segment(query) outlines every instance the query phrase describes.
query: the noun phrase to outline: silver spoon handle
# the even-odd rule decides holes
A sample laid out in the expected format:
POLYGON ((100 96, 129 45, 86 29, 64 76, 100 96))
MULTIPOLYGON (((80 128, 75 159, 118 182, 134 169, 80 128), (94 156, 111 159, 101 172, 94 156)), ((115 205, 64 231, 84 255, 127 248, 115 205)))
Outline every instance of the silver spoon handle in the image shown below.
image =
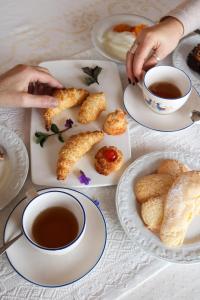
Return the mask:
POLYGON ((14 238, 7 242, 1 247, 0 248, 0 255, 2 255, 9 247, 23 235, 23 232, 22 232, 14 238))

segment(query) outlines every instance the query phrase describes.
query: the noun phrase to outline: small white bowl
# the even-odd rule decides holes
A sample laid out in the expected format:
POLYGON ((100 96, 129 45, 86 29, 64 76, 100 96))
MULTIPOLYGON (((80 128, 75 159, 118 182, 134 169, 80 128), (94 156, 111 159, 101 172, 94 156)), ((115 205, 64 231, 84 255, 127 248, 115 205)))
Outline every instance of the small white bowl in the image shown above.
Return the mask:
POLYGON ((81 240, 84 234, 85 230, 86 220, 86 216, 85 211, 82 205, 77 198, 65 192, 59 191, 50 191, 37 196, 31 200, 24 210, 22 217, 22 228, 25 236, 32 246, 37 248, 38 250, 48 254, 57 254, 55 255, 65 254, 70 251, 77 247, 81 240), (78 223, 79 227, 78 233, 76 237, 72 242, 65 245, 61 247, 55 248, 50 248, 44 247, 38 244, 34 239, 32 232, 32 227, 35 220, 40 213, 45 210, 51 207, 62 207, 67 209, 71 211, 75 216, 78 223))

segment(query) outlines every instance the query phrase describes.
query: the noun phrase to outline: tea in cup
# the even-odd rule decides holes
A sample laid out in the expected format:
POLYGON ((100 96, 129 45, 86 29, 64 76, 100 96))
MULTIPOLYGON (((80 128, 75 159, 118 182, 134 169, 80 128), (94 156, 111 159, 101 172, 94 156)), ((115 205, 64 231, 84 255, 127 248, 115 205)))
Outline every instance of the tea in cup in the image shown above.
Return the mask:
POLYGON ((59 191, 50 191, 39 195, 32 199, 23 212, 22 222, 22 226, 24 234, 30 243, 39 250, 45 253, 52 254, 64 254, 78 245, 84 234, 85 228, 85 222, 86 218, 84 209, 81 203, 73 196, 67 193, 59 191))

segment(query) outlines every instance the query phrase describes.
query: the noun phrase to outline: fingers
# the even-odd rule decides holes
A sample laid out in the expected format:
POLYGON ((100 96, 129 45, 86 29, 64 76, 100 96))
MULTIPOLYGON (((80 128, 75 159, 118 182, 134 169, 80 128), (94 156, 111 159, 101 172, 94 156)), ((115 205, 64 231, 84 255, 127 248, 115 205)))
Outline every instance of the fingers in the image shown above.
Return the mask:
POLYGON ((152 51, 154 47, 154 41, 148 38, 147 37, 144 41, 139 44, 134 54, 134 57, 132 67, 132 72, 135 77, 139 80, 140 80, 142 72, 143 67, 145 63, 152 51))
POLYGON ((34 74, 34 77, 32 81, 39 81, 39 82, 48 84, 52 87, 57 88, 63 88, 63 85, 56 79, 52 76, 48 72, 40 71, 37 70, 34 74))
POLYGON ((133 83, 135 81, 134 78, 132 67, 133 63, 133 54, 129 51, 128 50, 126 57, 126 71, 129 82, 129 83, 133 83))
POLYGON ((50 96, 44 95, 41 96, 37 95, 32 95, 27 93, 23 93, 18 99, 18 104, 17 102, 16 106, 21 107, 30 108, 30 107, 34 108, 34 107, 38 108, 42 108, 55 107, 58 105, 58 101, 57 99, 50 96))
POLYGON ((47 68, 38 66, 33 67, 35 68, 39 71, 46 72, 44 73, 50 74, 49 70, 47 68))

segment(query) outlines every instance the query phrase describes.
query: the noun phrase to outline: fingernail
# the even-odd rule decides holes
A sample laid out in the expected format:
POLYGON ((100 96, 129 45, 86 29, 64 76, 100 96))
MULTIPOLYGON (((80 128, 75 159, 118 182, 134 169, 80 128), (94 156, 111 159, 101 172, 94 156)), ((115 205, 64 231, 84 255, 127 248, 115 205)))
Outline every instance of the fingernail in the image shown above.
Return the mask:
POLYGON ((137 84, 139 81, 135 76, 134 79, 137 84))
POLYGON ((131 83, 131 81, 128 77, 128 81, 130 85, 131 83))
POLYGON ((57 107, 58 105, 58 100, 55 98, 51 98, 50 102, 50 106, 53 107, 57 107))

